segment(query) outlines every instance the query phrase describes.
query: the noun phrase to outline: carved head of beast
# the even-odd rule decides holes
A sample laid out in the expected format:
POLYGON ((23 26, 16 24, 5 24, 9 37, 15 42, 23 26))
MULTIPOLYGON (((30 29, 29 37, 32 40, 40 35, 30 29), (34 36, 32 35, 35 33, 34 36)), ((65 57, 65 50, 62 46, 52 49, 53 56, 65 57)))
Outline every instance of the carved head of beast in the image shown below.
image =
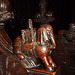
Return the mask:
MULTIPOLYGON (((36 63, 33 58, 37 58, 36 59, 40 58, 43 62, 47 70, 52 71, 54 71, 54 67, 56 67, 56 65, 52 60, 51 55, 50 57, 51 51, 52 50, 50 49, 55 48, 56 44, 55 43, 53 32, 52 26, 48 24, 41 25, 36 31, 36 28, 33 28, 32 21, 31 19, 28 20, 29 26, 29 27, 30 28, 21 30, 21 36, 19 36, 15 39, 14 44, 14 51, 13 51, 17 56, 20 60, 24 60, 27 56, 28 57, 31 59, 26 59, 26 62, 23 62, 28 65, 29 65, 29 64, 34 67, 36 67, 36 63)), ((30 66, 29 68, 31 68, 30 66)))

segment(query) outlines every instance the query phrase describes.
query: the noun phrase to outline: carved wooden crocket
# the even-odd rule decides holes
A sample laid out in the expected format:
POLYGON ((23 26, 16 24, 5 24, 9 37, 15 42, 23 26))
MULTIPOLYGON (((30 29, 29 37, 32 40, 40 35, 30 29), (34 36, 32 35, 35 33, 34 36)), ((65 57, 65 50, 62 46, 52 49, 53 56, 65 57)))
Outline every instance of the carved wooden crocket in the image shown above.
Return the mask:
POLYGON ((14 44, 14 50, 13 51, 17 56, 20 60, 24 60, 26 56, 30 58, 30 60, 33 60, 31 61, 30 61, 27 59, 27 62, 24 63, 28 65, 28 62, 27 64, 28 60, 30 63, 30 64, 34 64, 31 66, 36 67, 36 64, 32 58, 34 58, 34 57, 38 59, 39 58, 42 60, 47 70, 52 71, 54 71, 54 67, 56 67, 56 65, 52 60, 51 55, 50 57, 51 51, 51 49, 55 48, 56 46, 54 38, 52 26, 48 24, 45 24, 41 25, 36 31, 36 28, 33 28, 32 24, 32 20, 30 18, 28 21, 29 23, 29 27, 30 28, 26 29, 21 30, 21 36, 19 36, 15 39, 14 44))

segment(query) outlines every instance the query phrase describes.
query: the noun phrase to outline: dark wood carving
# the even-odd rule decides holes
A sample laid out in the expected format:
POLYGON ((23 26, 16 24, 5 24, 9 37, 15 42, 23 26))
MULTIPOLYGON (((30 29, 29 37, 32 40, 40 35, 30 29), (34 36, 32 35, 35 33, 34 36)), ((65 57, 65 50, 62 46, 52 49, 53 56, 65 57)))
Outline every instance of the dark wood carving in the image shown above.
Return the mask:
POLYGON ((69 29, 66 34, 66 38, 70 41, 75 42, 75 23, 71 23, 69 27, 69 29))
POLYGON ((70 26, 68 30, 61 30, 58 32, 58 36, 56 36, 55 41, 56 39, 56 43, 57 45, 55 50, 53 50, 52 55, 52 56, 56 62, 57 64, 61 66, 61 75, 74 75, 75 73, 75 57, 74 59, 75 55, 75 24, 73 23, 71 24, 70 25, 70 26))
MULTIPOLYGON (((0 43, 0 47, 1 47, 0 51, 2 52, 10 58, 13 58, 11 59, 15 60, 15 62, 11 62, 11 66, 10 64, 7 72, 8 72, 9 74, 12 69, 12 66, 15 70, 16 64, 14 68, 13 65, 13 64, 18 63, 19 63, 24 66, 22 68, 26 69, 25 70, 25 73, 29 73, 30 71, 30 73, 34 72, 35 75, 35 71, 36 72, 40 74, 42 73, 45 74, 47 73, 52 75, 55 74, 57 73, 55 72, 57 72, 59 68, 55 68, 56 66, 56 65, 52 60, 51 55, 50 57, 51 51, 52 50, 50 49, 55 48, 56 45, 55 42, 53 33, 52 28, 50 25, 46 24, 45 24, 42 26, 36 31, 36 29, 33 29, 32 22, 30 18, 29 21, 29 29, 23 30, 21 30, 22 34, 21 36, 18 36, 14 42, 14 46, 13 47, 12 42, 11 40, 5 31, 3 27, 3 25, 1 22, 2 25, 0 25, 1 26, 0 29, 0 38, 1 36, 0 41, 1 39, 0 43), (38 59, 36 61, 36 58, 40 58, 43 62, 45 66, 44 69, 42 70, 38 69, 35 68, 40 67, 41 64, 37 61, 38 59), (46 68, 48 71, 43 70, 46 69, 45 68, 46 66, 46 68), (50 39, 51 41, 48 40, 50 39), (31 69, 34 68, 36 69, 31 69), (37 40, 36 38, 37 36, 37 40), (51 72, 48 72, 49 71, 51 72)), ((15 74, 12 74, 17 72, 17 71, 15 72, 10 73, 13 75, 15 74)), ((18 72, 20 72, 19 69, 18 72)))
POLYGON ((0 3, 2 6, 0 8, 0 17, 1 15, 0 20, 0 48, 1 56, 4 57, 2 56, 4 53, 5 60, 1 61, 2 67, 0 67, 0 74, 3 75, 26 75, 24 74, 33 75, 47 75, 45 74, 50 75, 56 75, 58 73, 59 69, 52 59, 51 56, 52 49, 55 49, 56 45, 53 32, 53 29, 51 25, 47 24, 49 21, 53 21, 53 19, 49 19, 51 18, 51 14, 46 14, 45 12, 45 10, 44 5, 46 4, 44 0, 41 0, 40 4, 41 8, 42 12, 41 10, 41 16, 42 14, 41 18, 38 18, 38 20, 41 19, 41 23, 44 22, 44 24, 41 24, 39 28, 38 29, 34 28, 33 29, 32 21, 30 18, 28 21, 29 25, 28 29, 25 29, 21 30, 21 35, 17 37, 14 41, 14 44, 4 29, 4 23, 2 23, 12 18, 13 17, 13 13, 11 12, 10 11, 8 7, 9 7, 10 3, 6 0, 5 1, 1 0, 1 3, 0 3), (48 18, 43 18, 45 15, 47 16, 45 17, 49 17, 48 22, 47 19, 48 18), (2 62, 4 61, 6 63, 3 64, 2 62), (42 62, 40 60, 41 58, 42 62), (5 67, 4 65, 5 64, 5 67))
POLYGON ((35 20, 35 22, 43 24, 44 23, 49 23, 55 20, 55 18, 53 16, 53 12, 48 11, 47 13, 46 9, 47 1, 45 0, 40 0, 39 7, 40 5, 40 9, 39 13, 36 13, 35 16, 34 22, 35 20))
MULTIPOLYGON (((32 22, 30 18, 29 20, 29 29, 24 30, 20 31, 23 33, 21 33, 22 35, 22 39, 20 36, 16 38, 15 42, 14 43, 14 52, 18 57, 20 60, 24 60, 25 59, 25 55, 31 57, 31 55, 33 57, 39 58, 43 61, 45 66, 46 66, 47 70, 53 71, 53 67, 55 67, 56 66, 54 62, 52 60, 50 55, 48 57, 49 52, 50 53, 50 49, 55 48, 56 45, 55 42, 53 34, 52 27, 51 26, 46 24, 42 26, 36 31, 36 29, 33 29, 32 22), (50 39, 52 44, 49 43, 49 39, 50 39), (36 37, 37 35, 37 39, 36 37)), ((37 66, 35 62, 35 64, 33 64, 34 60, 31 58, 30 59, 28 60, 27 58, 28 61, 31 59, 32 61, 33 62, 30 61, 31 68, 32 67, 36 67, 37 66)), ((30 67, 28 63, 26 64, 30 67)))
POLYGON ((11 12, 10 3, 8 0, 0 0, 0 21, 1 23, 11 19, 12 18, 14 18, 13 14, 14 15, 12 11, 11 12))
POLYGON ((24 75, 26 73, 39 74, 43 73, 44 74, 49 74, 51 75, 56 74, 57 70, 58 72, 59 67, 57 68, 56 69, 56 65, 53 61, 50 55, 51 53, 51 49, 54 49, 56 45, 55 42, 53 33, 53 29, 52 28, 49 24, 45 24, 40 27, 40 28, 36 31, 35 27, 33 30, 32 21, 33 20, 29 19, 29 29, 21 30, 21 34, 23 35, 17 37, 14 42, 14 46, 13 47, 12 42, 11 40, 3 28, 3 25, 0 25, 1 26, 0 29, 0 38, 1 36, 0 41, 1 39, 0 44, 1 48, 0 51, 2 52, 10 58, 12 58, 14 61, 11 62, 9 59, 10 66, 9 64, 7 73, 11 73, 9 72, 12 71, 12 75, 16 75, 17 73, 17 72, 21 74, 21 71, 17 70, 15 73, 15 70, 13 71, 11 70, 13 69, 17 68, 15 67, 19 64, 23 66, 24 67, 21 67, 19 68, 19 65, 18 67, 19 69, 22 68, 23 68, 25 72, 24 71, 24 75), (44 68, 43 67, 41 71, 38 67, 42 66, 41 65, 38 61, 38 58, 40 58, 43 62, 45 66, 43 66, 44 68), (13 67, 13 66, 15 63, 16 65, 13 67), (52 41, 49 41, 50 40, 52 41), (37 68, 39 69, 36 69, 37 68), (48 72, 49 71, 51 72, 48 72))

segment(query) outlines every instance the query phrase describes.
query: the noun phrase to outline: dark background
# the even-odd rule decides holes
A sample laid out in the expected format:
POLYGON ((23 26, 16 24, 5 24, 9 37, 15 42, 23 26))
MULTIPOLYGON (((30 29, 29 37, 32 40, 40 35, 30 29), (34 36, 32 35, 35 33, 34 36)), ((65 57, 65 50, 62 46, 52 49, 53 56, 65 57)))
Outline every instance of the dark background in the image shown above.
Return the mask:
MULTIPOLYGON (((34 22, 34 18, 36 18, 34 16, 37 11, 38 13, 40 9, 39 6, 39 1, 41 0, 10 0, 11 6, 11 8, 15 15, 15 19, 6 23, 5 28, 8 34, 13 41, 19 34, 20 36, 20 30, 26 28, 27 26, 27 21, 30 17, 33 21, 33 24, 35 28, 36 26, 37 28, 38 24, 34 22)), ((75 18, 74 14, 75 10, 74 11, 75 7, 75 3, 74 5, 75 1, 73 0, 47 0, 48 4, 47 7, 47 11, 52 11, 55 18, 55 21, 50 24, 52 25, 54 30, 54 34, 57 34, 59 30, 64 29, 68 29, 69 28, 69 24, 72 23, 73 19, 74 16, 75 18)))

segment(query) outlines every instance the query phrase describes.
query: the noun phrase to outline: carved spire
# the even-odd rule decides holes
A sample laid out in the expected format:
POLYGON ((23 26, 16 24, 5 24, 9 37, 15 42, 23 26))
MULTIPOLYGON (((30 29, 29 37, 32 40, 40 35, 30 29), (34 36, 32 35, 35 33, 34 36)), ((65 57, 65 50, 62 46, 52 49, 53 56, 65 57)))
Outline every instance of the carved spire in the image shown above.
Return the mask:
POLYGON ((43 23, 41 24, 46 23, 47 23, 51 22, 55 20, 53 17, 53 13, 49 11, 50 12, 46 12, 47 1, 45 0, 40 0, 39 7, 40 5, 40 12, 35 14, 35 18, 34 21, 36 22, 43 23))

